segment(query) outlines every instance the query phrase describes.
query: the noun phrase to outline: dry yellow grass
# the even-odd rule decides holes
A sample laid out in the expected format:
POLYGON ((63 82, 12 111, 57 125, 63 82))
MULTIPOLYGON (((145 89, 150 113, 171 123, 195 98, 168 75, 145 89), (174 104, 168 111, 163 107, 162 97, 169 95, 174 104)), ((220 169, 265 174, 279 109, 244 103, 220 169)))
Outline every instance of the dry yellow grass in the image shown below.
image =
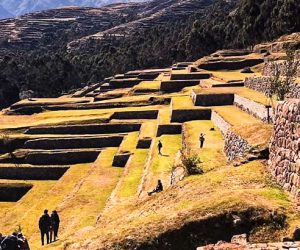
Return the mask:
POLYGON ((196 107, 195 107, 192 101, 192 99, 190 95, 183 95, 181 96, 176 96, 172 98, 172 109, 189 109, 198 108, 196 107))
MULTIPOLYGON (((241 96, 246 98, 264 105, 269 105, 270 101, 269 100, 264 94, 254 90, 244 87, 232 87, 228 88, 224 87, 212 88, 202 88, 198 87, 200 88, 192 88, 198 93, 213 94, 230 93, 237 94, 241 96)), ((274 98, 273 101, 274 105, 276 104, 276 100, 274 98)))
MULTIPOLYGON (((59 181, 18 181, 18 183, 32 183, 34 188, 17 203, 0 202, 0 232, 8 233, 19 225, 23 228, 24 234, 28 236, 32 249, 40 249, 39 234, 36 222, 45 208, 58 210, 62 221, 59 241, 45 248, 48 249, 109 249, 124 248, 122 241, 135 241, 151 243, 151 240, 165 232, 175 230, 181 230, 187 223, 202 220, 227 212, 239 212, 252 208, 283 212, 287 217, 287 222, 291 225, 298 225, 300 217, 288 195, 271 180, 263 162, 256 161, 235 168, 228 164, 223 152, 224 142, 221 132, 217 128, 210 130, 215 125, 210 121, 193 121, 184 123, 185 133, 184 142, 191 154, 196 153, 203 162, 204 175, 188 176, 187 178, 170 187, 171 171, 182 145, 182 134, 156 136, 157 124, 170 124, 171 109, 188 109, 195 108, 190 97, 191 92, 194 88, 203 93, 235 93, 260 103, 267 104, 267 100, 264 95, 246 88, 219 88, 203 89, 199 87, 187 87, 183 92, 163 95, 156 94, 152 95, 132 96, 132 89, 112 91, 106 94, 121 93, 128 96, 105 101, 101 103, 136 102, 145 102, 151 97, 159 97, 172 98, 172 105, 157 105, 153 106, 84 110, 49 111, 31 116, 10 116, 0 115, 0 129, 19 128, 29 126, 62 124, 72 122, 80 123, 110 118, 114 111, 159 110, 159 120, 113 120, 109 122, 142 122, 141 131, 128 133, 119 148, 109 148, 104 150, 94 164, 80 164, 72 166, 59 181), (112 167, 113 156, 119 151, 130 151, 132 155, 125 169, 112 167), (136 149, 138 139, 152 137, 154 147, 149 149, 136 149), (155 187, 158 179, 162 180, 165 191, 148 198, 147 192, 155 187), (199 133, 204 133, 206 138, 203 149, 199 148, 199 133), (159 139, 163 142, 162 156, 158 154, 157 145, 159 139), (138 193, 140 187, 142 194, 138 193)), ((233 130, 254 146, 266 145, 270 136, 272 127, 233 106, 211 107, 233 126, 233 130)), ((204 80, 210 82, 217 81, 243 80, 247 76, 260 75, 261 65, 254 68, 256 74, 243 74, 238 71, 212 71, 214 79, 204 80)), ((143 81, 134 89, 151 89, 158 90, 161 81, 170 80, 170 73, 161 74, 153 81, 143 81)), ((285 233, 282 229, 270 234, 267 227, 262 237, 265 241, 281 238, 285 233)), ((58 99, 38 99, 42 103, 68 102, 84 100, 65 96, 58 99)), ((11 137, 23 138, 51 137, 55 135, 22 135, 19 131, 12 133, 11 137)), ((171 72, 175 74, 188 72, 183 70, 171 72)), ((2 183, 14 183, 15 181, 1 180, 2 183)), ((258 55, 252 54, 245 56, 253 58, 258 55)))
POLYGON ((244 81, 246 77, 261 76, 261 73, 258 72, 254 73, 241 73, 240 70, 231 71, 227 71, 223 70, 225 71, 210 71, 211 75, 212 73, 213 77, 215 77, 226 82, 233 81, 244 81))
POLYGON ((223 151, 224 146, 224 142, 222 134, 218 128, 216 128, 212 122, 204 120, 205 121, 193 121, 184 123, 184 128, 186 132, 186 141, 187 149, 191 155, 196 154, 198 155, 203 163, 201 164, 204 170, 204 171, 208 171, 223 166, 227 164, 227 160, 223 151), (204 147, 200 150, 200 144, 199 139, 200 133, 205 133, 205 138, 204 147), (215 130, 211 130, 212 127, 215 130))

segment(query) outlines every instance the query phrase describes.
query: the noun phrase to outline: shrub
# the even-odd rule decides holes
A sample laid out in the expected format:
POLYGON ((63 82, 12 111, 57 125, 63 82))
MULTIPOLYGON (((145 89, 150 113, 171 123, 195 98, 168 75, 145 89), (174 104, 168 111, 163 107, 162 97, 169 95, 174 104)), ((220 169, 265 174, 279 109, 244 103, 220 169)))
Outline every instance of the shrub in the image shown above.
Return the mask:
POLYGON ((187 175, 192 175, 203 174, 204 172, 201 165, 202 162, 197 154, 190 155, 184 154, 182 154, 182 164, 185 170, 187 175))

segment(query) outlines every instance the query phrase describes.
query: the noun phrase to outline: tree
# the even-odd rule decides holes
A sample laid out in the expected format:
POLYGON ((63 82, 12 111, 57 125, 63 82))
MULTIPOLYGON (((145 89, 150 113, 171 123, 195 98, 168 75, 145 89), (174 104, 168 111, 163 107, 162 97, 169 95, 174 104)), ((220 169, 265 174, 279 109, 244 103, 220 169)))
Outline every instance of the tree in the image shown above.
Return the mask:
POLYGON ((291 50, 287 50, 286 55, 287 53, 287 59, 283 62, 282 63, 274 62, 271 63, 271 75, 269 83, 269 86, 266 92, 266 96, 271 99, 275 96, 276 96, 278 100, 282 101, 284 99, 295 84, 295 82, 297 75, 298 67, 300 66, 299 61, 295 59, 295 51, 291 50))

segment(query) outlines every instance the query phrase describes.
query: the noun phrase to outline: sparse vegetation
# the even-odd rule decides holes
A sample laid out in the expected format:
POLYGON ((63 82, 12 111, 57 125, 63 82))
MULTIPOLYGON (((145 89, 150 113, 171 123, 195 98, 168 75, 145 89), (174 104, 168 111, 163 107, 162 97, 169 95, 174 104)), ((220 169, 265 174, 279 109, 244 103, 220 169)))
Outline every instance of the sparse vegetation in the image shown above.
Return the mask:
POLYGON ((202 162, 203 163, 200 158, 197 154, 187 155, 186 153, 182 152, 182 159, 181 159, 183 167, 184 168, 187 175, 187 176, 194 175, 203 174, 204 172, 201 166, 202 162))
POLYGON ((275 95, 279 99, 277 100, 283 101, 286 96, 292 89, 295 84, 295 82, 297 75, 297 71, 300 64, 299 60, 295 60, 295 51, 289 50, 288 49, 286 53, 288 58, 281 63, 276 62, 272 62, 271 67, 271 76, 270 81, 269 88, 266 93, 266 96, 272 101, 275 95))

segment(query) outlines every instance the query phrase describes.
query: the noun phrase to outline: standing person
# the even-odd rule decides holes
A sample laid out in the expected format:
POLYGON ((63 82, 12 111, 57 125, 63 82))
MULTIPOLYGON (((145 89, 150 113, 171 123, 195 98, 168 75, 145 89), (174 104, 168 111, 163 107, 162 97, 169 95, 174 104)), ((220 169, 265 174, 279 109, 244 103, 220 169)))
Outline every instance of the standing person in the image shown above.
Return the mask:
POLYGON ((161 150, 163 146, 160 140, 159 139, 158 147, 159 155, 162 155, 161 150))
POLYGON ((204 135, 205 134, 201 133, 199 138, 200 144, 200 148, 203 148, 204 143, 205 139, 204 135))
POLYGON ((59 228, 60 220, 59 216, 56 210, 54 210, 53 212, 52 210, 51 219, 51 227, 50 240, 52 243, 52 234, 53 236, 53 241, 56 241, 57 240, 58 232, 59 228))
POLYGON ((19 233, 17 237, 18 237, 19 241, 21 242, 20 246, 20 250, 30 250, 29 243, 28 245, 28 241, 25 236, 21 233, 19 233))
POLYGON ((51 225, 51 221, 50 217, 48 213, 48 210, 44 210, 44 214, 40 217, 39 222, 39 227, 41 234, 41 241, 43 246, 44 244, 44 237, 46 234, 47 244, 51 243, 50 242, 49 235, 51 225))

